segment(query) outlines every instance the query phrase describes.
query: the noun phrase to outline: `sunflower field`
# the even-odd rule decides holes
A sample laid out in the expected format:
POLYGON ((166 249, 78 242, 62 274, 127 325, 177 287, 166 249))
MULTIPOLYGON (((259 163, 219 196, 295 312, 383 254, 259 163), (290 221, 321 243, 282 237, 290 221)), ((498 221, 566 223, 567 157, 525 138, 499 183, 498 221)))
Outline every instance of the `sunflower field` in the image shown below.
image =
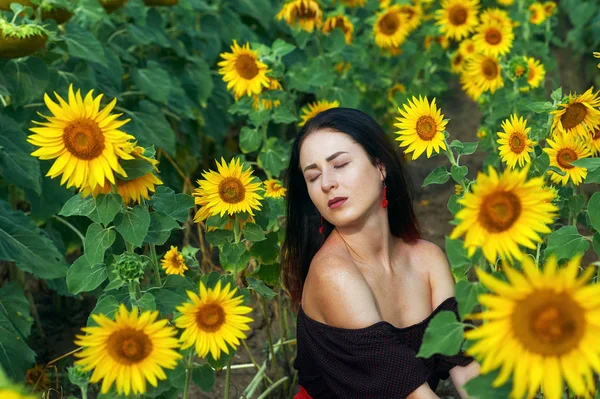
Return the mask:
MULTIPOLYGON (((426 238, 444 249, 454 274, 461 321, 445 310, 432 318, 417 356, 453 355, 464 349, 481 364, 481 372, 464 386, 470 397, 483 399, 528 398, 600 398, 600 83, 600 2, 593 0, 286 0, 0 0, 0 398, 292 398, 299 388, 293 364, 296 353, 295 319, 280 268, 280 247, 285 235, 285 175, 293 137, 310 118, 331 107, 357 108, 374 117, 397 144, 417 189, 416 210, 426 238)), ((441 398, 460 398, 448 379, 436 389, 441 398)))

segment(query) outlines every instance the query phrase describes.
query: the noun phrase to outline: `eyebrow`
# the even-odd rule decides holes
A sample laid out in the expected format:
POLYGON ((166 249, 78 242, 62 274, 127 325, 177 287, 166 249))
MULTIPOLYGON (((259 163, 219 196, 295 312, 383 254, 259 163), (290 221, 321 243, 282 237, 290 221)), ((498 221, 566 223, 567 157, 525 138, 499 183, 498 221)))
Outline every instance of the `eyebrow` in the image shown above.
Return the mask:
MULTIPOLYGON (((341 154, 345 153, 349 153, 345 151, 339 151, 327 157, 326 160, 328 162, 332 160, 341 154)), ((305 172, 309 169, 313 169, 318 167, 317 166, 316 163, 313 163, 313 164, 306 166, 303 171, 305 172)))

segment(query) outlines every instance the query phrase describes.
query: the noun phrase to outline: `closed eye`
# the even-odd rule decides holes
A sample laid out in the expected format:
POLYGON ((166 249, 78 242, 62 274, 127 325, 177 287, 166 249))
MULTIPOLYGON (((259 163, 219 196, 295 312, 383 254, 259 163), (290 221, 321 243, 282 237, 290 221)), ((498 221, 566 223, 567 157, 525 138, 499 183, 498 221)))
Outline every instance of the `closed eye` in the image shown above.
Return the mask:
MULTIPOLYGON (((334 166, 334 169, 339 169, 345 167, 349 162, 346 163, 338 166, 334 166)), ((312 183, 313 182, 317 179, 320 175, 308 181, 312 183)))

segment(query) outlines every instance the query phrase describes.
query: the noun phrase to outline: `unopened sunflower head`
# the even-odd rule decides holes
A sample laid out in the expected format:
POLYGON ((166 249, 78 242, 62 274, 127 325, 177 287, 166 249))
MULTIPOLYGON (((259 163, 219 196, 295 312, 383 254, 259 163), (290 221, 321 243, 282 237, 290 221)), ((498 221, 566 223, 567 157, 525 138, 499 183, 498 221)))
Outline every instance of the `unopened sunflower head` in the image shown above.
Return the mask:
POLYGON ((120 280, 127 283, 135 281, 139 283, 140 279, 142 279, 144 275, 144 271, 148 263, 142 259, 139 254, 126 252, 119 256, 116 262, 115 261, 113 271, 120 280))
POLYGON ((565 382, 577 397, 592 397, 596 390, 593 374, 598 371, 600 355, 600 335, 598 329, 600 317, 600 284, 587 284, 597 270, 591 266, 578 276, 582 255, 575 256, 562 267, 558 265, 557 258, 552 254, 546 261, 545 266, 540 269, 530 257, 522 258, 522 272, 505 263, 502 268, 507 281, 499 279, 478 268, 476 272, 480 282, 492 292, 478 296, 478 302, 486 308, 483 312, 467 316, 470 320, 478 319, 484 321, 483 325, 465 332, 465 338, 474 342, 465 352, 474 357, 481 363, 481 375, 500 368, 500 373, 491 386, 498 387, 506 383, 512 374, 513 380, 511 397, 520 398, 525 395, 532 399, 541 387, 546 399, 561 399, 565 382))
POLYGON ((527 78, 528 70, 528 65, 526 57, 516 56, 511 58, 508 64, 508 71, 509 75, 512 80, 517 80, 525 82, 527 78))
POLYGON ((6 20, 0 18, 0 36, 11 38, 16 38, 21 39, 28 38, 34 36, 52 36, 53 34, 47 30, 41 25, 29 24, 18 25, 12 24, 6 20))

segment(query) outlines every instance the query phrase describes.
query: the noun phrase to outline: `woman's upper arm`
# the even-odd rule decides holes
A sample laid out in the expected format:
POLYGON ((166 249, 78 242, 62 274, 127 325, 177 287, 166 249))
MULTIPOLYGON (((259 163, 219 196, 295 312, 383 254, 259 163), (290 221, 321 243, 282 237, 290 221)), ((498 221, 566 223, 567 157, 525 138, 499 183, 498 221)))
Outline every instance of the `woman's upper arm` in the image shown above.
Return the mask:
POLYGON ((321 257, 311 262, 311 275, 311 300, 329 326, 352 329, 367 327, 382 320, 378 310, 372 293, 366 281, 355 266, 335 257, 321 257))
POLYGON ((410 394, 406 399, 439 399, 439 396, 432 390, 427 382, 425 382, 410 394))
POLYGON ((416 264, 427 265, 431 290, 432 307, 434 309, 442 303, 446 299, 455 295, 455 281, 447 258, 443 251, 436 244, 423 240, 419 240, 419 247, 415 253, 418 259, 416 264))

